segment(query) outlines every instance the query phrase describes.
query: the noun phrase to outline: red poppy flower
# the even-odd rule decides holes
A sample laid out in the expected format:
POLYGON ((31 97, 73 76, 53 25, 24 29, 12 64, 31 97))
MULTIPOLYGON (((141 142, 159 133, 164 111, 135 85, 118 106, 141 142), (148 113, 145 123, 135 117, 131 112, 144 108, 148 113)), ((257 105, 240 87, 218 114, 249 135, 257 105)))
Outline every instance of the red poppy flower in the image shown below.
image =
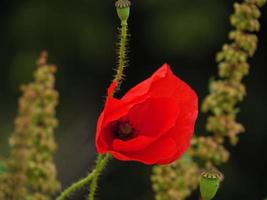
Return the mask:
POLYGON ((99 118, 97 123, 96 144, 98 153, 111 153, 116 159, 127 161, 138 161, 147 164, 166 164, 176 160, 183 154, 188 147, 194 130, 194 125, 197 117, 198 109, 198 102, 196 93, 184 82, 174 75, 168 65, 164 64, 161 68, 156 71, 151 77, 140 83, 131 89, 120 99, 112 97, 113 90, 117 87, 117 83, 113 82, 108 90, 108 95, 104 109, 99 118))

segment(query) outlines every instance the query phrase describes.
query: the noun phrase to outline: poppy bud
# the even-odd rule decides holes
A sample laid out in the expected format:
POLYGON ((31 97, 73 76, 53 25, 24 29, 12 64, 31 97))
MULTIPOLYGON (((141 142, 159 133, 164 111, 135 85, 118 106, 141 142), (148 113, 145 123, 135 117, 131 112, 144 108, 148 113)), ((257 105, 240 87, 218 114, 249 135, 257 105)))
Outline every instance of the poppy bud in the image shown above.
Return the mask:
POLYGON ((217 192, 221 181, 223 180, 223 175, 218 171, 214 169, 210 169, 202 173, 200 179, 200 191, 202 199, 203 200, 209 200, 213 199, 217 192))
POLYGON ((130 8, 131 2, 128 0, 118 0, 115 4, 117 12, 118 15, 121 21, 122 25, 127 25, 127 21, 130 13, 130 8))

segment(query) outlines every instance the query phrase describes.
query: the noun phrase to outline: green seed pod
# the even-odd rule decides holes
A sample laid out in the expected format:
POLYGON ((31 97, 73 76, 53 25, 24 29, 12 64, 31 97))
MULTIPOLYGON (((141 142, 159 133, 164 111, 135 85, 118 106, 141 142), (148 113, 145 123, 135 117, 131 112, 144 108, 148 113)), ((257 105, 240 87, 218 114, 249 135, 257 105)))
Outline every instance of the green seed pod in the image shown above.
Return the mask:
POLYGON ((217 192, 219 188, 220 182, 222 181, 223 177, 223 175, 218 171, 214 169, 210 169, 212 170, 208 170, 202 173, 200 179, 200 191, 202 199, 203 200, 209 200, 213 199, 217 192))
POLYGON ((127 0, 118 0, 115 4, 117 12, 118 15, 121 21, 122 26, 123 25, 127 25, 127 21, 129 17, 130 12, 130 8, 131 2, 127 0))

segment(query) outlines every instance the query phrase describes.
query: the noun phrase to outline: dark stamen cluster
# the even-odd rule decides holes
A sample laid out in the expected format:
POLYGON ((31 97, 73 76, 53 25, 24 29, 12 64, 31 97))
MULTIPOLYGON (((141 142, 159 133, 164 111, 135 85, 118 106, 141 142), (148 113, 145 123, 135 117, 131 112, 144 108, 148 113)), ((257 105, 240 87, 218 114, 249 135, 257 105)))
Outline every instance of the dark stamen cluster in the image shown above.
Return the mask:
POLYGON ((130 139, 134 137, 135 133, 135 131, 131 125, 128 121, 118 121, 115 126, 113 132, 113 133, 115 137, 125 141, 130 139))

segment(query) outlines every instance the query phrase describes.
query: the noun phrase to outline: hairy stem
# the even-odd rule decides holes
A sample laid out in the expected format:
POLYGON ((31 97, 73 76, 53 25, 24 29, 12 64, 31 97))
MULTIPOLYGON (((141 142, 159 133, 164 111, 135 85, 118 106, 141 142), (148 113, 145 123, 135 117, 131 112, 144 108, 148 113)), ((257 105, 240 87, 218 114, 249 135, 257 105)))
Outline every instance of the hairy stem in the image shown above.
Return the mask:
POLYGON ((92 178, 95 172, 95 170, 93 170, 87 177, 80 180, 81 181, 76 182, 70 186, 60 194, 60 196, 55 199, 57 200, 64 200, 69 197, 73 193, 77 190, 81 188, 89 182, 92 178))
POLYGON ((88 174, 88 176, 82 179, 77 182, 74 183, 62 192, 56 199, 57 200, 64 200, 70 197, 70 195, 74 193, 77 189, 78 190, 87 184, 98 174, 97 177, 99 174, 104 168, 107 164, 107 163, 111 156, 108 154, 106 155, 99 155, 98 158, 96 167, 93 171, 88 174))
POLYGON ((126 52, 127 36, 127 32, 128 30, 127 25, 126 23, 122 23, 120 35, 119 50, 119 59, 118 66, 116 72, 118 73, 116 73, 114 81, 118 81, 118 82, 122 80, 123 79, 123 75, 124 69, 126 65, 126 52))
POLYGON ((111 157, 110 153, 105 155, 98 155, 98 157, 95 169, 95 173, 94 173, 92 181, 90 185, 89 190, 88 200, 92 200, 94 199, 95 191, 96 191, 98 178, 100 174, 107 164, 109 160, 111 157))
MULTIPOLYGON (((119 60, 118 65, 115 76, 114 81, 120 82, 123 78, 123 75, 124 69, 126 65, 126 54, 127 34, 127 23, 126 21, 122 21, 121 26, 119 49, 119 60)), ((106 165, 108 161, 111 156, 108 154, 106 155, 98 155, 95 171, 95 172, 93 175, 92 181, 90 185, 89 190, 88 200, 94 200, 95 192, 97 188, 97 184, 99 175, 106 165)), ((115 92, 114 90, 113 94, 113 96, 115 92)))

